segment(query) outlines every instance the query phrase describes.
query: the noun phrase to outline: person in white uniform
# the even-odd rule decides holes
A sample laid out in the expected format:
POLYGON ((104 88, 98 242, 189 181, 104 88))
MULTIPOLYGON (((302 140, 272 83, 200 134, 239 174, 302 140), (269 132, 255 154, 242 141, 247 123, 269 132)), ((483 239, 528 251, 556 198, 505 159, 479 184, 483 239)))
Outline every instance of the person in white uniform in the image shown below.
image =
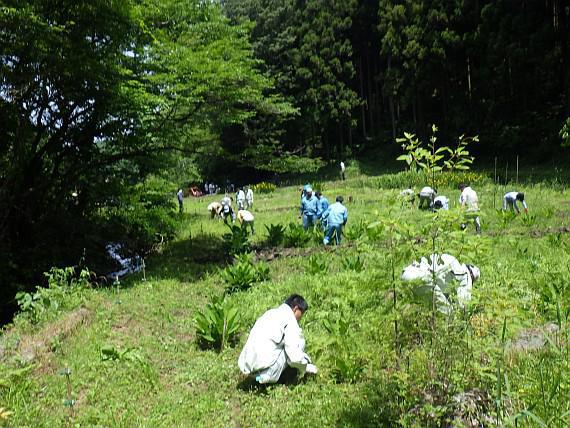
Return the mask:
POLYGON ((245 209, 246 197, 244 190, 240 187, 237 192, 236 197, 237 206, 238 210, 242 210, 245 209))
POLYGON ((246 209, 252 209, 253 207, 254 196, 252 188, 249 185, 247 188, 245 198, 246 196, 246 209))
POLYGON ((528 212, 528 208, 525 200, 525 196, 523 192, 518 192, 512 191, 514 192, 509 192, 504 195, 503 202, 503 210, 506 210, 508 206, 512 210, 514 210, 517 214, 521 214, 517 204, 517 201, 521 202, 525 212, 528 212))
POLYGON ((208 205, 207 209, 210 213, 211 219, 213 219, 216 217, 221 218, 222 206, 223 205, 217 202, 213 202, 208 205))
POLYGON ((438 311, 447 314, 452 312, 454 305, 462 309, 471 299, 472 284, 480 277, 480 270, 475 266, 461 263, 454 257, 448 254, 432 254, 429 260, 422 256, 419 262, 415 261, 404 269, 400 279, 407 281, 414 281, 422 283, 413 291, 419 296, 424 298, 431 303, 433 298, 438 311))
POLYGON ((418 196, 419 196, 419 203, 418 208, 423 209, 421 208, 428 209, 429 209, 433 207, 433 202, 436 195, 437 191, 428 186, 424 186, 421 190, 418 196))
POLYGON ((437 210, 441 209, 445 210, 449 210, 449 200, 446 196, 442 195, 439 196, 438 196, 434 199, 433 206, 434 210, 437 210))
POLYGON ((246 343, 238 358, 238 366, 243 374, 254 377, 257 382, 263 384, 277 382, 286 368, 291 367, 298 370, 300 377, 307 373, 317 373, 317 368, 312 363, 308 355, 304 352, 305 342, 302 331, 298 323, 308 308, 308 304, 301 295, 293 294, 287 298, 283 304, 276 308, 268 310, 258 319, 250 332, 246 343))
POLYGON ((243 229, 244 228, 247 230, 248 225, 250 227, 252 235, 255 234, 254 227, 254 217, 252 213, 250 211, 246 210, 239 210, 237 214, 237 218, 243 229))
MULTIPOLYGON (((478 198, 477 194, 471 187, 461 183, 458 187, 461 192, 459 202, 461 206, 465 211, 467 219, 473 219, 476 231, 479 235, 481 232, 481 226, 479 214, 478 198)), ((462 226, 463 230, 466 226, 464 222, 461 226, 462 226)))

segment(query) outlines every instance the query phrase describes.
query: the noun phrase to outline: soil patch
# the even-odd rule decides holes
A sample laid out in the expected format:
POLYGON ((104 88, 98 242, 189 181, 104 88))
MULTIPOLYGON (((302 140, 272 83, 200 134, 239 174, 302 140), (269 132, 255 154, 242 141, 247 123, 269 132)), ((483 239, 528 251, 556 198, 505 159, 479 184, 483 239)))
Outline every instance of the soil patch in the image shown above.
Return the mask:
POLYGON ((41 359, 51 352, 54 343, 64 340, 69 337, 76 331, 78 327, 89 323, 92 317, 91 311, 86 308, 82 307, 67 314, 59 320, 51 323, 35 334, 30 336, 24 336, 20 341, 17 351, 25 362, 30 362, 37 359, 41 359))

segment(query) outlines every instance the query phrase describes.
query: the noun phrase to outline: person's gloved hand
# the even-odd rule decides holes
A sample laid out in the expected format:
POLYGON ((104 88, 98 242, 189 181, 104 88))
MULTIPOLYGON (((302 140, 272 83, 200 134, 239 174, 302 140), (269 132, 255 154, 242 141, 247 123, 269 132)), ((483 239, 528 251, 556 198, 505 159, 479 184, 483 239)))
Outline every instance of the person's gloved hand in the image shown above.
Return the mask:
POLYGON ((316 374, 318 371, 316 365, 312 364, 307 364, 306 369, 306 373, 312 374, 316 374))

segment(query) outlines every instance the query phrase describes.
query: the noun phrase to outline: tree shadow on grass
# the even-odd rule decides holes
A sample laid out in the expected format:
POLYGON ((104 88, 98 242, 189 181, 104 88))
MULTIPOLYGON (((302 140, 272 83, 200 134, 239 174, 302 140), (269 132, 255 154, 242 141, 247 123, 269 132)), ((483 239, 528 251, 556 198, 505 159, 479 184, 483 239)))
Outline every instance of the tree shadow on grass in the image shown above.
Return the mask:
POLYGON ((201 279, 206 275, 216 271, 227 264, 230 259, 227 254, 224 248, 224 243, 222 239, 219 235, 209 234, 199 234, 188 239, 174 242, 167 244, 162 252, 149 257, 146 262, 147 270, 146 275, 160 279, 174 279, 184 282, 193 282, 201 279))
POLYGON ((359 399, 350 399, 346 401, 345 406, 336 424, 337 427, 392 427, 398 425, 398 415, 393 413, 393 401, 396 397, 395 391, 390 391, 386 386, 370 383, 363 388, 363 394, 359 394, 359 399))

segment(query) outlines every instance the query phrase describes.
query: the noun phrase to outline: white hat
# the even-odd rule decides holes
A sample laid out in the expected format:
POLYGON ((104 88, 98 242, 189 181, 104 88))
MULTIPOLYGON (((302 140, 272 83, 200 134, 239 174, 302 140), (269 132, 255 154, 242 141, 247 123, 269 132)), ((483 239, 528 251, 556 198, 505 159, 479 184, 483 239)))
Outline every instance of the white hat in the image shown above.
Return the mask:
POLYGON ((312 194, 313 190, 310 186, 308 187, 307 187, 305 191, 307 192, 311 192, 312 194))

